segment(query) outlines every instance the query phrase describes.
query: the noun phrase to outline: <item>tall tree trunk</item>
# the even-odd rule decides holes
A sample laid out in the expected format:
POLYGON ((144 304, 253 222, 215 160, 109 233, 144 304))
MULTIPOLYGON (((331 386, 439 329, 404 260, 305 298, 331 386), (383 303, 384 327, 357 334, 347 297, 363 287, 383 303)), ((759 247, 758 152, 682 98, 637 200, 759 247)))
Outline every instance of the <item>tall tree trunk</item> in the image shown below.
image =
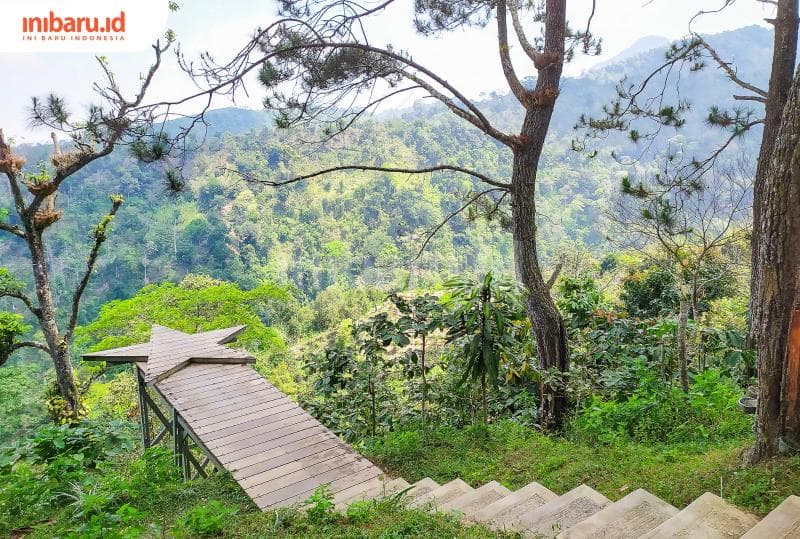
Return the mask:
MULTIPOLYGON (((569 371, 569 362, 566 330, 540 269, 537 250, 536 205, 535 201, 537 170, 558 93, 564 58, 564 44, 566 17, 564 0, 548 0, 546 7, 547 19, 542 63, 536 66, 538 74, 536 85, 526 106, 526 113, 514 152, 512 176, 512 231, 516 276, 526 289, 525 306, 535 337, 541 369, 554 369, 561 373, 569 371)), ((568 403, 564 390, 557 384, 541 384, 540 422, 543 429, 556 429, 562 426, 568 403)))
POLYGON ((32 222, 26 228, 28 232, 28 244, 31 256, 33 275, 40 311, 40 325, 52 359, 54 363, 57 384, 61 395, 65 400, 67 408, 65 412, 66 417, 72 419, 77 418, 80 410, 80 396, 70 357, 68 343, 64 342, 60 335, 56 319, 56 308, 53 300, 46 263, 45 252, 41 234, 32 222))
POLYGON ((785 367, 782 391, 783 395, 783 405, 782 410, 783 418, 783 437, 786 448, 793 452, 800 452, 800 286, 796 283, 795 299, 790 322, 785 363, 785 367))
POLYGON ((778 0, 776 19, 773 22, 774 30, 773 57, 767 99, 765 105, 765 118, 762 138, 753 188, 753 222, 751 242, 751 275, 747 346, 751 349, 756 349, 759 332, 758 328, 762 315, 761 310, 767 300, 761 296, 770 293, 762 291, 761 287, 767 277, 764 272, 758 252, 758 247, 762 240, 762 230, 761 221, 765 205, 769 203, 769 194, 766 186, 770 163, 781 122, 782 115, 792 86, 798 43, 798 0, 778 0))
POLYGON ((680 302, 678 325, 678 350, 680 370, 680 381, 682 390, 688 394, 688 371, 687 348, 687 325, 689 310, 689 300, 682 294, 680 302))
POLYGON ((757 335, 758 378, 759 386, 756 437, 756 443, 749 457, 753 463, 779 453, 786 426, 784 417, 797 418, 797 409, 788 410, 781 393, 792 385, 785 380, 786 370, 787 343, 795 297, 797 273, 800 262, 800 74, 794 80, 784 112, 763 186, 758 228, 758 242, 753 245, 759 282, 754 290, 757 309, 752 313, 752 332, 757 335))

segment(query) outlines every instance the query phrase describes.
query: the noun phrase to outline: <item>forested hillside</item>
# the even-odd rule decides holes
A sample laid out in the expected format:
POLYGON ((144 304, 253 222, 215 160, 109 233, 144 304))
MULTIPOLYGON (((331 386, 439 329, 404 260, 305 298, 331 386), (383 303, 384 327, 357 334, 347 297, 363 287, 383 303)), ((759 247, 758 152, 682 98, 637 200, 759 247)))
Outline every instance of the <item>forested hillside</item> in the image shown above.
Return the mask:
MULTIPOLYGON (((337 173, 278 190, 246 182, 231 170, 271 181, 337 164, 430 166, 448 161, 503 179, 510 173, 510 154, 435 106, 420 104, 411 109, 392 112, 364 122, 334 143, 310 144, 306 141, 325 139, 324 134, 276 131, 265 114, 229 109, 211 112, 208 141, 184 168, 189 188, 178 198, 165 194, 161 170, 141 164, 122 150, 92 165, 84 176, 66 186, 59 202, 72 209, 56 229, 49 232, 53 237, 52 261, 64 285, 75 283, 88 242, 87 217, 99 216, 110 192, 126 196, 114 226, 107 253, 101 258, 80 320, 90 320, 104 301, 127 297, 146 284, 179 279, 187 273, 200 273, 250 286, 265 277, 293 285, 309 299, 334 283, 401 288, 430 284, 450 274, 491 269, 511 273, 510 238, 503 230, 502 214, 490 223, 458 216, 447 222, 418 259, 424 236, 460 206, 477 187, 470 178, 446 172, 418 176, 365 172, 337 173)), ((595 114, 614 97, 615 86, 624 75, 636 81, 663 60, 663 50, 657 49, 565 81, 546 150, 538 189, 543 263, 548 267, 563 253, 574 258, 585 249, 599 257, 615 248, 607 242, 602 213, 618 190, 620 176, 631 171, 610 156, 616 150, 620 160, 646 151, 640 169, 672 144, 682 143, 685 151, 703 155, 723 138, 710 133, 702 120, 711 104, 730 105, 730 82, 711 67, 700 73, 686 74, 683 91, 694 108, 686 127, 663 135, 652 149, 627 142, 623 135, 589 143, 602 148, 594 160, 570 148, 579 114, 595 114)), ((735 59, 740 72, 758 84, 768 79, 767 65, 761 61, 772 37, 761 27, 748 27, 709 38, 726 58, 735 59)), ((520 115, 512 95, 494 95, 480 105, 502 125, 517 125, 520 115)), ((0 245, 2 256, 22 279, 27 274, 15 255, 22 245, 10 240, 0 245)), ((753 156, 760 134, 754 130, 728 153, 753 156)), ((49 145, 24 148, 30 164, 47 160, 49 145)), ((3 184, 3 200, 9 200, 3 184)))
MULTIPOLYGON (((279 112, 228 108, 208 112, 205 138, 195 131, 191 154, 176 156, 160 146, 191 124, 186 120, 153 126, 107 95, 120 117, 110 121, 109 154, 80 168, 68 181, 53 185, 76 155, 93 157, 96 150, 61 154, 59 144, 8 146, 0 135, 0 168, 9 181, 0 185, 0 304, 0 535, 43 537, 521 537, 499 525, 409 506, 403 493, 344 504, 338 494, 368 481, 348 467, 357 450, 390 477, 469 488, 489 485, 511 498, 536 483, 554 498, 567 499, 574 487, 597 489, 606 504, 645 490, 676 512, 711 491, 727 511, 747 511, 753 523, 800 489, 800 456, 780 455, 742 467, 742 455, 752 446, 759 377, 756 352, 747 342, 755 165, 761 143, 761 125, 745 130, 719 110, 745 118, 768 98, 737 101, 729 72, 692 62, 668 64, 673 79, 658 86, 650 104, 657 112, 605 129, 584 129, 615 100, 670 58, 661 47, 644 51, 637 47, 577 77, 561 79, 552 122, 534 174, 520 180, 520 154, 532 151, 521 120, 551 105, 518 99, 538 83, 529 76, 514 93, 493 93, 476 102, 503 132, 497 137, 457 116, 470 113, 435 98, 365 116, 333 137, 326 127, 286 127, 279 112), (32 243, 23 226, 45 228, 46 268, 31 278, 32 243), (479 173, 438 170, 422 174, 350 169, 294 181, 299 176, 336 168, 426 168, 445 164, 479 173), (674 170, 710 154, 731 137, 715 166, 687 180, 674 170), (56 307, 49 318, 27 298, 36 287, 51 289, 56 307), (559 348, 545 348, 540 313, 550 306, 559 348), (60 359, 75 373, 73 406, 55 375, 60 359), (186 420, 211 443, 177 441, 186 420), (101 351, 140 344, 114 353, 141 366, 118 365, 101 351), (72 328, 42 344, 53 319, 72 328), (171 364, 145 383, 152 357, 171 364), (54 206, 26 214, 24 197, 54 206), (263 485, 274 506, 248 494, 263 485), (170 134, 150 140, 136 135, 154 128, 170 134), (536 288, 519 277, 526 260, 536 288), (201 331, 216 335, 185 351, 201 331), (680 122, 668 102, 689 107, 680 122), (519 186, 535 185, 535 197, 520 196, 519 186), (122 124, 134 142, 113 137, 122 124), (529 214, 511 212, 535 198, 529 214), (501 186, 475 204, 487 185, 501 186), (657 122, 674 123, 643 137, 657 122), (296 499, 301 505, 277 509, 278 503, 296 499), (536 215, 522 231, 519 216, 536 215), (338 480, 356 482, 334 493, 338 480), (162 404, 172 420, 152 411, 162 404), (566 361, 546 364, 548 354, 566 361), (190 355, 208 349, 221 355, 190 355)), ((705 37, 743 78, 765 88, 770 75, 772 31, 753 26, 705 37)), ((375 68, 356 62, 353 76, 344 57, 318 73, 323 90, 375 68)), ((268 94, 285 73, 265 62, 258 77, 268 94)), ((449 3, 416 2, 417 10, 445 9, 449 3)), ((486 12, 504 18, 506 3, 496 2, 486 12)), ((73 131, 94 136, 100 128, 82 124, 73 131)))

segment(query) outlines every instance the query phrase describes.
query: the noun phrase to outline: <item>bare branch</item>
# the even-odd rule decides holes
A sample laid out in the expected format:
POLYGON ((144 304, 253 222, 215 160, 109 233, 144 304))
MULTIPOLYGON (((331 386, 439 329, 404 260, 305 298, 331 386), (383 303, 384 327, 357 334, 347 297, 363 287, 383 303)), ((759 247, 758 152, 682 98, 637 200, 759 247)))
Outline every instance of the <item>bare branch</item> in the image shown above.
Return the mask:
POLYGON ((0 289, 0 297, 8 297, 20 300, 37 319, 41 318, 42 313, 40 308, 33 302, 33 300, 22 291, 13 289, 0 289))
MULTIPOLYGON (((528 100, 529 92, 521 83, 514 69, 510 56, 506 15, 507 8, 505 0, 498 0, 497 7, 498 41, 501 64, 504 75, 509 86, 512 92, 520 103, 525 107, 528 100)), ((512 4, 516 0, 511 0, 512 4)))
POLYGON ((71 313, 64 340, 69 343, 77 323, 79 309, 82 296, 90 278, 98 257, 101 246, 107 238, 107 229, 121 205, 123 201, 122 197, 118 195, 111 195, 112 206, 108 214, 94 227, 93 234, 95 240, 87 261, 87 267, 74 293, 71 305, 71 313))
POLYGON ((736 71, 729 62, 725 62, 711 45, 699 35, 695 34, 694 36, 701 46, 706 49, 709 54, 726 74, 729 79, 744 89, 752 92, 765 99, 768 97, 768 92, 758 87, 739 78, 736 71))
POLYGON ((468 199, 467 202, 454 211, 447 215, 443 220, 427 233, 417 253, 411 260, 415 261, 419 259, 433 238, 447 223, 467 209, 471 205, 483 197, 493 192, 502 191, 501 189, 496 188, 492 188, 477 193, 468 199))
POLYGON ((534 65, 541 65, 543 57, 542 53, 528 40, 519 18, 519 13, 516 4, 516 0, 511 0, 508 4, 508 11, 510 12, 513 26, 518 40, 524 51, 527 55, 534 63, 534 65))
POLYGON ((32 341, 19 341, 12 344, 10 348, 12 352, 26 347, 39 349, 49 353, 50 351, 49 347, 45 344, 40 342, 32 341))
POLYGON ((743 101, 755 101, 764 104, 768 101, 766 98, 760 96, 740 95, 733 94, 732 96, 734 100, 743 101))
POLYGON ((10 357, 13 352, 23 348, 33 348, 42 350, 49 354, 50 351, 46 344, 33 341, 18 341, 11 344, 7 349, 0 352, 0 367, 2 367, 10 357))
POLYGON ((25 232, 17 225, 10 225, 6 223, 0 222, 0 230, 10 233, 20 238, 25 239, 26 237, 25 232))
POLYGON ((285 180, 278 181, 261 179, 253 175, 225 167, 223 170, 237 174, 249 181, 273 187, 279 187, 299 182, 335 172, 344 171, 371 171, 395 173, 420 174, 445 171, 459 172, 473 177, 500 190, 510 190, 511 184, 492 179, 484 174, 462 167, 445 164, 422 168, 383 167, 379 166, 353 165, 346 165, 333 167, 298 176, 285 180))
POLYGON ((561 256, 549 279, 547 280, 546 285, 548 290, 552 289, 552 288, 559 276, 563 268, 565 260, 563 256, 561 256))

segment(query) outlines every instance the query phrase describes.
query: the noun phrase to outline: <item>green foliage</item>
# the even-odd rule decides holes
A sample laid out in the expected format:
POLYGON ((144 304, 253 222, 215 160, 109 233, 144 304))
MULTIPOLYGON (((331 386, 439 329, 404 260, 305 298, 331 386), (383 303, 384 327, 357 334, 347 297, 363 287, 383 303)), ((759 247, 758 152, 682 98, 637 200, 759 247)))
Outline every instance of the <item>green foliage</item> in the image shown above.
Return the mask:
POLYGON ((479 381, 484 388, 487 383, 497 386, 500 366, 517 343, 517 331, 521 322, 525 319, 517 285, 508 280, 497 279, 489 272, 478 282, 466 277, 454 278, 443 284, 448 291, 444 302, 449 311, 447 317, 447 342, 456 343, 460 348, 460 356, 464 363, 461 384, 468 380, 479 381))
POLYGON ((362 317, 379 302, 380 294, 377 290, 362 288, 351 288, 338 284, 333 284, 318 294, 312 303, 312 307, 314 314, 313 328, 317 330, 323 330, 335 327, 345 319, 357 319, 362 317))
POLYGON ((76 334, 76 345, 81 348, 90 347, 93 351, 147 341, 152 324, 158 324, 191 333, 245 324, 247 328, 237 339, 241 346, 253 351, 282 351, 285 345, 281 332, 274 327, 267 326, 262 320, 273 318, 276 324, 283 322, 279 317, 283 307, 281 303, 291 298, 287 289, 267 282, 250 290, 243 290, 236 285, 202 276, 187 275, 180 284, 165 283, 147 286, 130 299, 113 301, 105 305, 95 321, 79 328, 76 334))
POLYGON ((7 365, 0 368, 0 434, 0 446, 7 445, 13 441, 22 439, 33 429, 46 421, 46 409, 44 405, 44 393, 40 379, 42 375, 36 365, 29 364, 25 365, 7 365))
POLYGON ((642 271, 633 271, 628 274, 623 281, 623 287, 621 298, 627 311, 633 315, 644 317, 655 317, 674 312, 679 304, 679 295, 674 275, 660 266, 654 265, 642 271))
POLYGON ((586 443, 616 443, 630 441, 645 443, 667 443, 671 444, 688 443, 718 443, 745 436, 752 426, 750 418, 739 411, 737 403, 742 391, 727 379, 722 378, 718 371, 710 370, 695 376, 688 395, 679 388, 656 379, 645 370, 640 369, 641 380, 639 386, 627 399, 619 401, 606 401, 596 395, 590 398, 573 423, 571 433, 586 443))
POLYGON ((177 537, 207 537, 221 534, 229 524, 232 518, 238 511, 236 508, 227 507, 221 502, 217 500, 211 500, 196 505, 185 514, 177 520, 177 524, 173 531, 177 537))
POLYGON ((563 277, 558 284, 558 294, 557 305, 562 315, 567 319, 570 326, 574 328, 585 327, 589 322, 592 316, 602 307, 606 305, 601 293, 593 279, 587 276, 582 277, 563 277))
POLYGON ((306 513, 310 521, 315 524, 322 524, 331 521, 335 514, 335 506, 333 500, 333 493, 327 485, 322 485, 316 489, 310 497, 306 501, 306 513))
POLYGON ((4 448, 0 454, 0 530, 31 524, 52 513, 55 508, 70 505, 70 514, 79 520, 94 519, 94 525, 101 526, 104 512, 120 494, 101 490, 90 479, 89 474, 100 469, 119 456, 128 453, 134 446, 135 426, 118 422, 90 422, 84 421, 76 426, 64 425, 60 426, 48 425, 41 428, 26 439, 18 440, 15 446, 4 448))
POLYGON ((12 346, 18 338, 28 332, 32 327, 24 323, 24 318, 20 315, 4 312, 0 312, 0 366, 2 366, 8 359, 13 350, 12 346))
POLYGON ((118 421, 107 422, 86 420, 77 424, 47 425, 40 428, 30 438, 3 452, 1 466, 12 466, 18 461, 22 460, 32 464, 47 464, 50 470, 69 470, 79 468, 94 467, 99 463, 130 450, 134 447, 135 425, 118 421))

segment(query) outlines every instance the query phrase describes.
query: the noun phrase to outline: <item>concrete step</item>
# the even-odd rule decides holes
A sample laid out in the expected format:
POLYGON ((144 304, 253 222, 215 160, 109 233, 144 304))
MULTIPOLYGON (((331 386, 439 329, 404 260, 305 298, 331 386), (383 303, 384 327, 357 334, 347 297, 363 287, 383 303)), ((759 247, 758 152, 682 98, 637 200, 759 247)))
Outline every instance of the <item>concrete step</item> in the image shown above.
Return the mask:
POLYGON ((374 479, 352 488, 338 493, 334 496, 334 502, 337 509, 344 509, 350 504, 359 501, 380 498, 411 486, 404 479, 400 478, 391 480, 387 478, 382 477, 374 479))
POLYGON ((385 495, 387 496, 395 494, 399 492, 410 488, 411 486, 404 478, 400 477, 392 480, 386 483, 386 490, 385 495))
POLYGON ((576 524, 593 515, 611 503, 607 498, 590 487, 584 484, 553 500, 531 511, 518 515, 517 519, 512 522, 511 528, 522 533, 527 536, 544 537, 554 537, 576 524))
POLYGON ((384 483, 383 477, 377 477, 336 493, 334 496, 333 501, 338 510, 344 509, 349 503, 365 499, 367 493, 373 490, 381 488, 384 483))
POLYGON ((800 538, 800 497, 793 495, 787 498, 777 507, 746 533, 742 537, 742 539, 760 539, 764 538, 777 539, 796 539, 800 538))
POLYGON ((650 531, 677 514, 679 510, 666 502, 642 489, 632 492, 620 500, 611 504, 584 520, 572 526, 567 530, 558 535, 558 539, 620 538, 636 538, 650 531))
POLYGON ((457 511, 466 516, 482 509, 494 502, 508 495, 511 491, 496 481, 492 481, 484 485, 438 506, 438 510, 443 512, 452 511, 457 511))
POLYGON ((496 501, 484 508, 472 514, 466 516, 469 520, 486 523, 491 527, 498 528, 510 527, 510 525, 519 515, 524 514, 558 497, 557 495, 537 482, 532 482, 524 487, 496 501))
POLYGON ((706 492, 676 515, 663 523, 647 534, 643 535, 641 539, 660 539, 678 537, 689 539, 728 539, 741 537, 757 523, 757 519, 753 516, 740 510, 712 493, 706 492))
POLYGON ((412 484, 410 489, 406 494, 409 499, 413 500, 430 492, 440 487, 440 484, 430 478, 426 477, 412 484))
POLYGON ((417 497, 408 505, 411 507, 430 507, 435 510, 452 500, 474 490, 473 488, 462 480, 457 478, 423 495, 417 497))

